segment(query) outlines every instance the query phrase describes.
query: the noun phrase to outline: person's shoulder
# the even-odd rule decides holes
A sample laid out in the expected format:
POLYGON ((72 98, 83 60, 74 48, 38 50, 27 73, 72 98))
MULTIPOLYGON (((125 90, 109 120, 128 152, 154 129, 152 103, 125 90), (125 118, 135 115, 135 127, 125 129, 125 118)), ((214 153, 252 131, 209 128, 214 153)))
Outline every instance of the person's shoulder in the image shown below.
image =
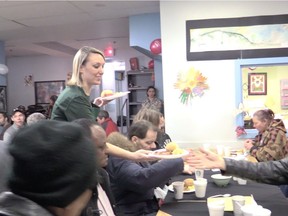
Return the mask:
POLYGON ((29 216, 35 216, 39 215, 44 216, 54 216, 51 214, 45 209, 41 206, 34 202, 33 201, 21 196, 15 194, 11 192, 4 192, 0 194, 0 209, 2 205, 6 207, 2 209, 1 210, 1 215, 6 216, 16 215, 29 216))

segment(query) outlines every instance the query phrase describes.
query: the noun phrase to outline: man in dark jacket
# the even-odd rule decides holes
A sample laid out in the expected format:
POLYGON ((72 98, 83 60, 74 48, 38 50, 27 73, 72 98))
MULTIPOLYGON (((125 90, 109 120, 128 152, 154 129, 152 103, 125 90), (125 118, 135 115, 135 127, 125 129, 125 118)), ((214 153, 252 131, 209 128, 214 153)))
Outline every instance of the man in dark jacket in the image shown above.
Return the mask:
MULTIPOLYGON (((149 162, 136 162, 120 158, 110 155, 107 168, 110 177, 112 190, 118 206, 124 214, 133 216, 156 215, 159 208, 158 202, 154 195, 154 188, 166 183, 169 179, 169 178, 182 172, 184 167, 184 160, 180 158, 166 160, 162 160, 151 165, 149 162)), ((130 141, 130 143, 139 149, 143 149, 147 150, 156 148, 155 142, 157 137, 157 131, 159 130, 148 121, 141 120, 132 124, 128 132, 128 139, 123 139, 121 147, 134 148, 126 144, 130 141)), ((119 144, 119 139, 115 139, 115 143, 110 144, 119 144)), ((108 138, 110 143, 112 139, 110 139, 111 134, 108 138)))
POLYGON ((116 216, 114 215, 120 216, 122 215, 115 203, 115 200, 112 194, 110 183, 109 176, 105 169, 103 169, 107 166, 108 158, 106 140, 106 134, 103 128, 96 122, 90 119, 85 119, 81 118, 83 119, 78 119, 74 121, 76 123, 80 125, 84 128, 86 132, 86 136, 90 138, 94 143, 97 150, 97 159, 99 164, 101 168, 100 167, 98 171, 99 179, 99 183, 94 190, 98 192, 98 197, 92 197, 89 203, 86 207, 82 213, 82 216, 90 215, 92 208, 95 216, 99 215, 104 216, 116 216))

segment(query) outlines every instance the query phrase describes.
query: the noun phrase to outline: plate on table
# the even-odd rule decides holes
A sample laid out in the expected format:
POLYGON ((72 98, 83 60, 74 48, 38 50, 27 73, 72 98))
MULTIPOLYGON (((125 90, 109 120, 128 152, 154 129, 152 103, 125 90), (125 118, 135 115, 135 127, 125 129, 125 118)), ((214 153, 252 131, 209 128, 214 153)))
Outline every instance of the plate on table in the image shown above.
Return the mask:
POLYGON ((119 98, 125 96, 131 92, 129 91, 125 91, 127 92, 117 92, 110 96, 104 97, 101 98, 104 100, 115 100, 113 99, 119 98))
POLYGON ((182 157, 188 155, 189 153, 188 151, 183 149, 183 153, 181 154, 173 154, 165 149, 158 149, 160 150, 156 150, 150 153, 149 154, 149 155, 155 157, 153 158, 162 159, 173 159, 182 157))
MULTIPOLYGON (((193 186, 189 186, 188 190, 184 190, 183 193, 190 193, 195 192, 195 187, 193 186)), ((173 186, 171 183, 168 187, 168 190, 172 192, 174 192, 173 187, 173 186)))

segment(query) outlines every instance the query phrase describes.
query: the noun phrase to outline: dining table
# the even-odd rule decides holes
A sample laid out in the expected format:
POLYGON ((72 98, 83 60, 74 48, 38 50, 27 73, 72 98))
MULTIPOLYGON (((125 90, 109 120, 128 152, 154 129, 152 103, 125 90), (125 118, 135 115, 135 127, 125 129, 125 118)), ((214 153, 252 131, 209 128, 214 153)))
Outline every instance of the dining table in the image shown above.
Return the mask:
MULTIPOLYGON (((271 210, 273 216, 287 216, 288 214, 287 207, 288 209, 288 200, 283 194, 278 186, 259 183, 249 180, 248 180, 246 185, 239 185, 238 182, 231 179, 228 185, 224 187, 220 187, 215 184, 212 179, 210 175, 220 173, 220 170, 205 170, 204 175, 208 182, 206 192, 206 196, 203 198, 198 198, 195 196, 195 192, 185 193, 181 201, 174 199, 174 192, 168 191, 167 195, 157 215, 189 216, 193 215, 198 216, 209 216, 207 204, 207 199, 208 197, 220 194, 225 194, 249 196, 253 195, 255 201, 264 208, 271 210)), ((171 178, 170 184, 175 181, 182 181, 187 178, 191 178, 195 179, 195 175, 182 174, 171 178)), ((232 211, 225 211, 223 216, 230 216, 234 215, 232 211)))

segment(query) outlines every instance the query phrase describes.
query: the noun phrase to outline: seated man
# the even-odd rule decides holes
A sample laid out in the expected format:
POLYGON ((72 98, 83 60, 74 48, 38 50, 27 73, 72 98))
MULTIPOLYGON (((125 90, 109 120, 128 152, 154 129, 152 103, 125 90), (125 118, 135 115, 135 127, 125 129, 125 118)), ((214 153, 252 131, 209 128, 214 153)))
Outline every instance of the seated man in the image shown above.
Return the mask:
MULTIPOLYGON (((112 190, 116 200, 116 202, 121 211, 126 215, 155 215, 159 208, 158 203, 154 195, 154 188, 168 181, 170 177, 182 172, 184 167, 184 160, 180 158, 165 160, 160 161, 151 165, 149 162, 136 162, 119 158, 114 156, 110 156, 108 162, 107 170, 110 177, 112 190)), ((157 128, 147 121, 141 120, 131 125, 128 132, 128 138, 137 149, 143 149, 148 150, 156 148, 155 142, 157 137, 157 128)), ((123 146, 127 146, 127 142, 123 141, 123 146)), ((119 139, 115 139, 116 143, 119 143, 119 139)), ((109 136, 108 142, 112 141, 109 136)))
POLYGON ((85 132, 78 124, 49 120, 51 121, 42 121, 20 129, 19 130, 8 145, 8 149, 13 161, 13 163, 8 180, 8 186, 12 192, 4 192, 0 194, 0 215, 7 216, 17 215, 28 216, 34 215, 45 216, 79 216, 82 210, 87 204, 91 197, 92 193, 91 189, 97 184, 96 169, 96 154, 94 145, 91 140, 85 137, 85 132))
POLYGON ((101 216, 113 216, 117 215, 118 216, 122 214, 119 211, 116 206, 115 200, 112 194, 109 177, 104 167, 106 167, 108 162, 108 157, 106 141, 106 134, 103 128, 94 121, 90 119, 85 119, 83 118, 81 119, 74 120, 74 122, 82 126, 86 132, 87 137, 93 140, 94 143, 97 150, 98 156, 98 162, 101 167, 98 172, 100 178, 99 183, 95 189, 98 191, 98 196, 96 199, 92 198, 87 206, 82 213, 82 216, 89 215, 89 213, 91 206, 99 209, 99 212, 102 212, 101 216))
POLYGON ((97 122, 103 127, 105 131, 107 136, 109 136, 110 133, 114 132, 118 132, 119 130, 117 124, 109 117, 109 113, 108 112, 104 110, 100 110, 97 117, 97 122))

